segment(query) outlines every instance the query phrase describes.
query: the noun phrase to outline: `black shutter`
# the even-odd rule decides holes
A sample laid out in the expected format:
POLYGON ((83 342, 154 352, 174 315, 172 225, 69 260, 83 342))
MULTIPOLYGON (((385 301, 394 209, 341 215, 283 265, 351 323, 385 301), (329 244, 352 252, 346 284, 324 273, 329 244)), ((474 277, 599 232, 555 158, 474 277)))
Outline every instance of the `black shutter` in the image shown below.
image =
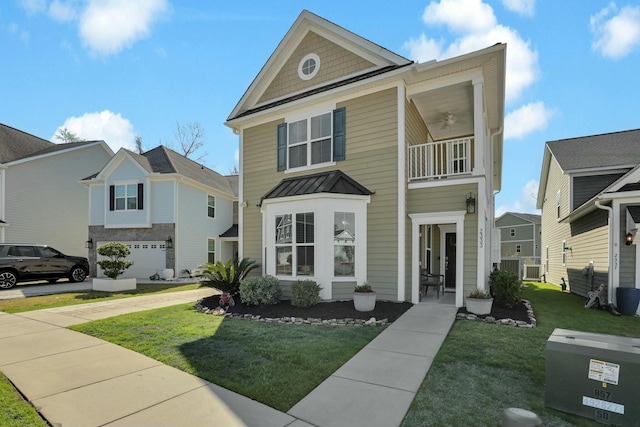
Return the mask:
POLYGON ((110 185, 109 189, 110 193, 109 198, 109 210, 112 211, 115 209, 115 187, 114 185, 110 185))
POLYGON ((286 170, 287 162, 287 123, 282 123, 277 126, 277 170, 282 171, 286 170))
POLYGON ((345 138, 346 134, 346 109, 343 107, 333 111, 333 161, 346 160, 346 142, 345 138))
POLYGON ((137 208, 138 210, 142 210, 143 208, 143 185, 142 183, 138 183, 137 194, 137 208))

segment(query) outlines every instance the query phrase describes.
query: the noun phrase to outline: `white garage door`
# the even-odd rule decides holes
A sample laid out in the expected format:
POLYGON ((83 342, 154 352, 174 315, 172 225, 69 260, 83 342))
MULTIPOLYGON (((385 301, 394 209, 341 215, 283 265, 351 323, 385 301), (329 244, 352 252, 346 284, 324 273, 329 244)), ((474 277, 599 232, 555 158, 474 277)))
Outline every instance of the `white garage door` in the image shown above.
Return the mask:
MULTIPOLYGON (((166 268, 166 250, 164 241, 122 241, 122 243, 129 245, 131 249, 131 254, 126 258, 133 261, 133 265, 122 274, 119 278, 148 278, 157 273, 161 274, 161 270, 166 268)), ((105 277, 101 269, 98 266, 98 277, 105 277)), ((98 242, 98 247, 106 242, 98 242)), ((105 258, 98 255, 99 260, 105 258)))

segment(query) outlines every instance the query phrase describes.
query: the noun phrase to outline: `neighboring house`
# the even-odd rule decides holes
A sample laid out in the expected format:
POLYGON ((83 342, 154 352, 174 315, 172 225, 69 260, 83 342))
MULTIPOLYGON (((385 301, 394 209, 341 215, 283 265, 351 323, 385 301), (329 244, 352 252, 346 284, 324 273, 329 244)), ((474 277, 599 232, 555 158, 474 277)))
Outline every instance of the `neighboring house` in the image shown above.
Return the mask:
POLYGON ((574 293, 584 296, 601 284, 607 285, 608 302, 616 303, 615 289, 619 287, 640 288, 640 252, 637 248, 636 234, 640 224, 640 129, 547 142, 545 147, 537 205, 542 211, 542 260, 548 282, 558 284, 564 279, 574 293), (625 245, 628 234, 630 241, 625 245))
POLYGON ((119 241, 129 245, 132 253, 127 257, 135 263, 121 277, 148 278, 166 268, 173 269, 176 275, 184 275, 186 269, 194 269, 204 263, 232 258, 237 252, 237 228, 235 218, 237 210, 237 176, 223 176, 163 146, 159 146, 142 154, 138 154, 121 148, 100 171, 84 181, 89 190, 89 259, 93 276, 103 276, 102 271, 97 271, 96 260, 96 248, 107 242, 119 241))
POLYGON ((15 243, 33 243, 46 244, 70 255, 86 256, 85 242, 87 238, 88 214, 88 194, 80 181, 105 165, 114 154, 104 141, 92 141, 58 144, 45 140, 0 123, 0 242, 15 243))
POLYGON ((239 135, 240 159, 239 199, 244 207, 239 212, 240 254, 261 263, 262 273, 279 277, 286 296, 293 281, 310 278, 320 283, 322 299, 351 299, 354 285, 368 282, 383 300, 419 302, 419 268, 446 275, 447 290, 454 292, 456 305, 463 306, 463 296, 478 287, 485 287, 493 264, 492 253, 494 207, 493 195, 501 186, 505 64, 506 46, 500 43, 486 49, 439 62, 417 64, 309 12, 302 12, 232 111, 226 123, 239 135))
POLYGON ((526 261, 530 264, 540 264, 541 215, 524 213, 506 212, 495 220, 495 225, 496 229, 500 230, 500 241, 501 263, 500 269, 516 272, 522 277, 523 271, 523 265, 526 261))

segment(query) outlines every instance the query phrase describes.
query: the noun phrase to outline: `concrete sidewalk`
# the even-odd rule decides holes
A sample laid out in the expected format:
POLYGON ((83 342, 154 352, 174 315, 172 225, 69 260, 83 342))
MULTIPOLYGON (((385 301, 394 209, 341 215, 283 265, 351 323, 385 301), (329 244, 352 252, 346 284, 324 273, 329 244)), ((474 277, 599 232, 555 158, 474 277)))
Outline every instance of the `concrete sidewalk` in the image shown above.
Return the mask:
POLYGON ((52 425, 73 426, 269 426, 279 427, 346 426, 391 427, 401 423, 432 361, 455 319, 456 307, 434 303, 422 303, 413 307, 348 362, 297 404, 286 414, 255 401, 111 343, 66 329, 70 325, 127 313, 194 301, 214 292, 211 288, 132 298, 35 311, 11 315, 0 312, 0 369, 52 425))

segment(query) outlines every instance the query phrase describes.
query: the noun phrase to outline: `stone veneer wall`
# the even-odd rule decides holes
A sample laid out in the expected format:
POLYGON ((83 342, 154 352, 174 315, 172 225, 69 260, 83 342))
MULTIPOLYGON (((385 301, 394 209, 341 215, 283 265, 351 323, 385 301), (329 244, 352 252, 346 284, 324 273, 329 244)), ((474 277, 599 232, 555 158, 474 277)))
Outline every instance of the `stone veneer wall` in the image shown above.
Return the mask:
POLYGON ((175 270, 175 249, 176 244, 175 233, 175 226, 172 222, 171 224, 152 224, 152 228, 111 228, 107 229, 103 226, 89 226, 89 238, 91 238, 94 244, 92 248, 88 250, 88 254, 90 269, 90 276, 97 277, 97 251, 97 242, 112 241, 165 241, 169 236, 173 241, 173 249, 166 248, 166 266, 175 270))

